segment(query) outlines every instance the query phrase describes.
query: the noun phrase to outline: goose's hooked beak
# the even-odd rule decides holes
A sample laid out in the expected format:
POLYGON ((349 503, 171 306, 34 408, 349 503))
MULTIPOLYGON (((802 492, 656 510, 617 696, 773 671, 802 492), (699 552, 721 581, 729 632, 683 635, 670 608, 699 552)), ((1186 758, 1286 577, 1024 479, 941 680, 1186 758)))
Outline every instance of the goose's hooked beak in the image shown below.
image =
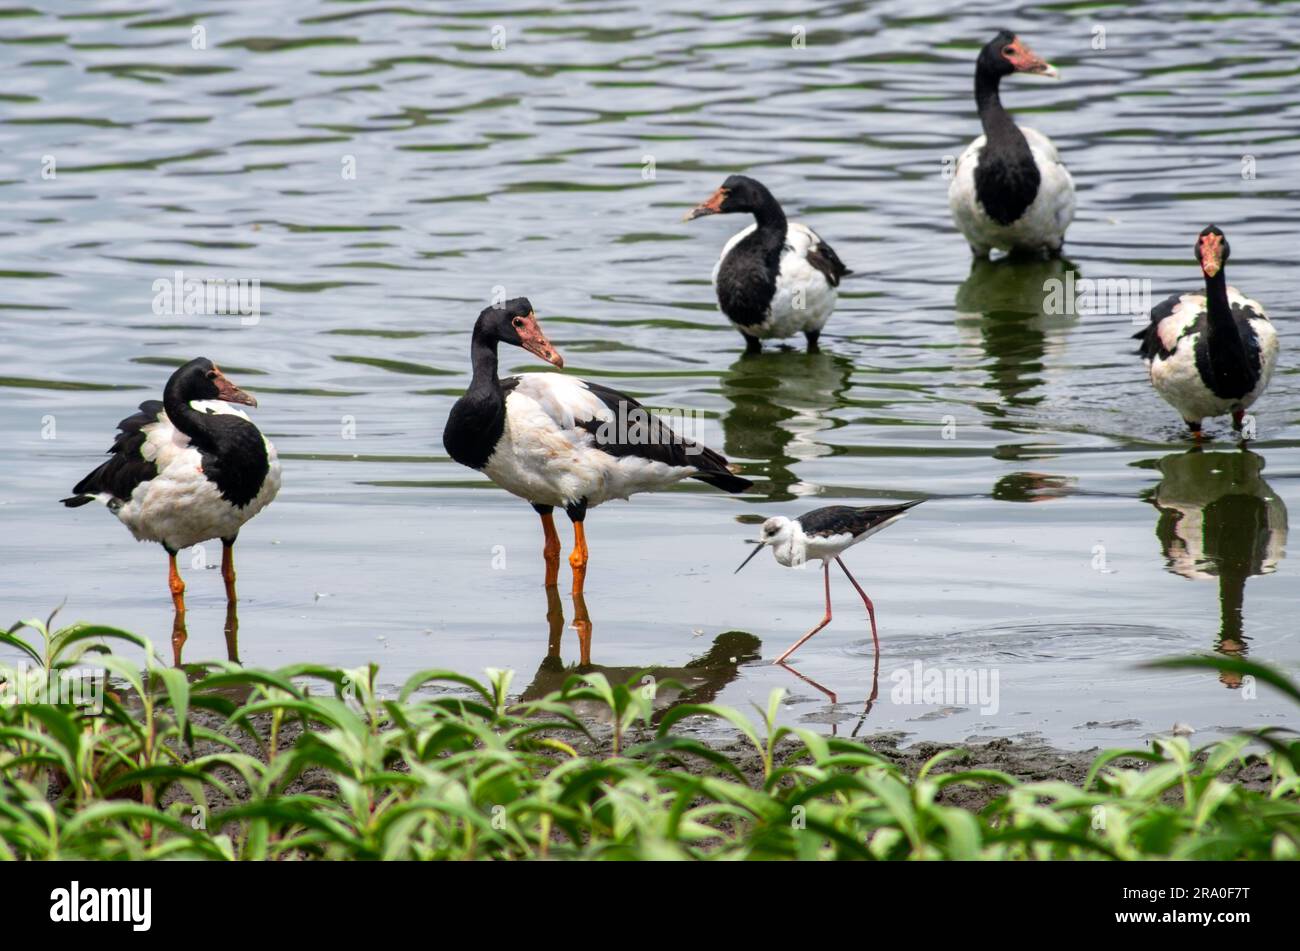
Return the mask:
POLYGON ((765 547, 765 543, 759 540, 747 539, 744 543, 756 546, 750 554, 732 574, 737 574, 765 547))
POLYGON ((1016 71, 1047 76, 1056 79, 1060 77, 1057 69, 1026 46, 1017 37, 1009 46, 1006 58, 1014 67, 1016 71))
POLYGON ((517 318, 516 331, 520 339, 520 346, 526 351, 559 368, 563 368, 564 364, 563 358, 546 337, 541 328, 534 313, 530 312, 526 317, 517 318))
POLYGON ((258 405, 256 398, 234 385, 219 369, 214 366, 211 379, 218 389, 218 399, 226 402, 247 405, 253 407, 258 405))
POLYGON ((690 221, 703 216, 721 213, 721 207, 727 196, 727 189, 719 187, 711 197, 693 209, 684 216, 683 221, 690 221))

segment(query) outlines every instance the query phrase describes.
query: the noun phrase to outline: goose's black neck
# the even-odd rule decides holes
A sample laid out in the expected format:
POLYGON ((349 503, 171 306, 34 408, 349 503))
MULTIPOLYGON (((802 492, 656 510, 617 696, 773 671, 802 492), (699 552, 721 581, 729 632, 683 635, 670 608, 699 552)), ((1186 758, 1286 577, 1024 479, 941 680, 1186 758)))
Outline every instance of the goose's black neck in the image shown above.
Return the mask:
POLYGON ((764 189, 758 202, 752 212, 760 232, 779 237, 780 241, 784 244, 787 228, 787 219, 783 210, 775 198, 764 189))
POLYGON ((173 426, 188 437, 192 445, 200 451, 204 476, 214 483, 224 499, 236 507, 243 507, 258 496, 269 470, 269 457, 265 442, 256 426, 241 416, 231 413, 212 413, 200 412, 191 406, 191 395, 181 392, 181 387, 169 383, 164 392, 164 408, 173 426))
POLYGON ((482 332, 477 327, 472 336, 471 351, 472 380, 469 392, 493 392, 500 396, 500 385, 498 377, 498 365, 497 340, 482 332))
POLYGON ((471 341, 472 378, 469 388, 453 407, 444 429, 443 439, 444 447, 453 460, 474 469, 481 469, 486 465, 505 429, 505 399, 498 375, 497 339, 476 326, 471 341))
POLYGON ((1206 292, 1207 338, 1196 354, 1200 374, 1212 391, 1220 397, 1234 399, 1245 395, 1257 384, 1259 375, 1258 363, 1248 353, 1242 330, 1232 312, 1228 296, 1225 269, 1220 267, 1216 274, 1205 278, 1206 292))
POLYGON ((756 200, 749 206, 758 226, 734 247, 723 260, 717 274, 716 291, 720 307, 730 320, 743 327, 753 327, 762 324, 768 317, 776 289, 787 232, 787 219, 779 203, 766 189, 761 189, 756 200))
POLYGON ((975 98, 986 140, 975 171, 975 180, 977 195, 987 214, 1001 225, 1009 225, 1020 218, 1036 198, 1041 178, 1033 153, 1024 135, 1001 103, 999 89, 1001 76, 981 64, 975 71, 975 98))
POLYGON ((189 437, 191 443, 205 450, 215 450, 215 442, 209 424, 209 414, 199 412, 191 406, 191 400, 197 398, 181 391, 181 387, 169 382, 164 391, 164 408, 174 427, 189 437))
POLYGON ((975 99, 984 132, 990 141, 1009 136, 1013 134, 1023 138, 1010 115, 1002 104, 1000 98, 1000 75, 981 66, 975 72, 975 99))
POLYGON ((1231 356, 1239 355, 1244 361, 1245 349, 1229 302, 1225 272, 1222 266, 1214 276, 1205 276, 1206 288, 1208 332, 1212 345, 1217 352, 1231 356))

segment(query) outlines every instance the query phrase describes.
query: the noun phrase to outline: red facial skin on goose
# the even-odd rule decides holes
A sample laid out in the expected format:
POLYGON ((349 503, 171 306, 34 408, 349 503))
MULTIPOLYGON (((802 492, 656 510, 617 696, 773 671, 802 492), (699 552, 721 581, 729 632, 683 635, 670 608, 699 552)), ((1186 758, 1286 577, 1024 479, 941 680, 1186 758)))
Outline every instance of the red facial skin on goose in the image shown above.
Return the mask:
POLYGON ((218 389, 218 398, 223 401, 257 407, 257 400, 252 396, 233 384, 218 368, 214 366, 211 378, 218 389))
POLYGON ((1004 48, 1003 56, 1020 72, 1044 74, 1053 77, 1057 75, 1057 70, 1022 43, 1022 41, 1017 37, 1004 48))
POLYGON ((542 331, 534 314, 530 312, 526 317, 518 318, 514 325, 520 339, 523 349, 558 368, 563 368, 564 364, 563 358, 550 343, 542 331))
POLYGON ((1208 277, 1213 277, 1217 275, 1223 266, 1223 239, 1221 235, 1213 234, 1208 234, 1201 237, 1199 243, 1199 253, 1203 274, 1208 277))
POLYGON ((685 220, 689 221, 702 216, 720 213, 722 204, 727 196, 727 189, 719 188, 711 197, 688 213, 685 220))

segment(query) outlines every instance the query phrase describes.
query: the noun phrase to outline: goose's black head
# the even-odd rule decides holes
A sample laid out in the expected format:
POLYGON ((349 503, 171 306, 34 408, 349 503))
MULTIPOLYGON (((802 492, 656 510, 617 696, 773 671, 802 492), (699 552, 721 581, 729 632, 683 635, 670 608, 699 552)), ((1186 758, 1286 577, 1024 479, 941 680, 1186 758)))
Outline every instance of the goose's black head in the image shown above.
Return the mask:
POLYGON ((1212 278, 1218 275, 1229 258, 1230 249, 1224 233, 1214 225, 1210 225, 1199 234, 1195 248, 1195 254, 1205 277, 1212 278))
POLYGON ((187 403, 198 400, 217 400, 257 407, 256 399, 232 383, 213 362, 205 358, 196 358, 177 369, 169 379, 165 389, 165 395, 175 397, 178 402, 187 403))
POLYGON ((1017 72, 1022 72, 1046 75, 1053 78, 1058 76, 1057 70, 1027 47, 1014 33, 1003 29, 987 44, 981 50, 977 60, 977 72, 992 76, 1001 77, 1017 72))
POLYGON ((727 178, 719 189, 708 199, 688 213, 685 220, 689 221, 703 216, 722 213, 757 213, 776 204, 775 199, 767 188, 756 180, 742 175, 732 175, 727 178))
POLYGON ((541 329, 529 300, 521 297, 509 300, 498 306, 490 306, 481 312, 475 325, 474 338, 494 343, 500 342, 519 347, 561 369, 564 364, 563 358, 550 343, 541 329))

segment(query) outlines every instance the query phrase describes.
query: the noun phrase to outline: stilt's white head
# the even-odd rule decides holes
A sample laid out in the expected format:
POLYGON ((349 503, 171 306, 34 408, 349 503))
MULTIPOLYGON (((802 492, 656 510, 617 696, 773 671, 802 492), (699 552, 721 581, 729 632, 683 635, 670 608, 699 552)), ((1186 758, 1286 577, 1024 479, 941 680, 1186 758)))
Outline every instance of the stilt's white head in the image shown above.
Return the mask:
POLYGON ((776 516, 768 519, 763 523, 758 541, 752 543, 757 546, 736 571, 737 573, 766 546, 773 547, 778 560, 787 565, 796 542, 801 534, 797 521, 784 516, 776 516))

